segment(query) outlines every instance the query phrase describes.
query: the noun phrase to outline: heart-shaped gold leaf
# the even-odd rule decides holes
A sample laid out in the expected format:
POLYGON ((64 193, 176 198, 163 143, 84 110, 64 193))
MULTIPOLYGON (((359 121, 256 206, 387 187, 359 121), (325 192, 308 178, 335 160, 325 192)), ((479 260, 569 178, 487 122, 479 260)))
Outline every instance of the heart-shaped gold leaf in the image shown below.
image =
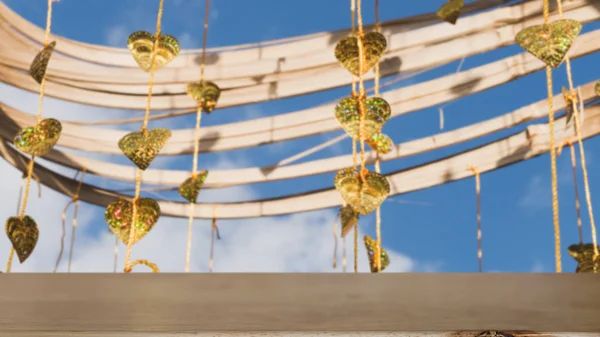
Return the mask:
POLYGON ((5 230, 8 237, 11 242, 21 264, 24 263, 31 254, 36 246, 39 236, 39 232, 38 227, 34 219, 29 216, 24 216, 23 218, 17 217, 11 217, 7 219, 5 226, 5 230))
POLYGON ((186 91, 188 95, 189 95, 200 104, 202 111, 209 114, 213 111, 217 103, 221 93, 220 89, 217 85, 212 82, 192 82, 187 85, 186 91))
POLYGON ((375 172, 371 172, 365 169, 359 173, 353 168, 348 168, 338 171, 334 179, 334 183, 336 188, 340 193, 343 199, 359 213, 363 215, 367 215, 379 207, 382 202, 386 199, 390 192, 390 186, 385 176, 375 172))
POLYGON ((53 148, 60 138, 62 127, 61 123, 57 120, 52 118, 48 118, 43 120, 34 127, 28 127, 21 129, 15 137, 13 141, 17 149, 25 153, 35 156, 43 156, 49 152, 53 148))
POLYGON ((151 162, 164 146, 171 136, 171 131, 163 128, 159 128, 149 130, 132 132, 127 134, 119 140, 118 146, 121 150, 136 166, 142 170, 147 169, 151 162))
POLYGON ((378 267, 376 257, 376 252, 378 245, 376 240, 373 240, 370 236, 366 235, 364 237, 364 243, 367 250, 371 272, 376 273, 382 271, 389 266, 390 262, 389 256, 383 248, 380 248, 380 270, 378 267))
POLYGON ((348 97, 339 101, 335 108, 335 114, 336 118, 343 128, 352 138, 357 139, 360 135, 360 127, 361 111, 364 111, 364 138, 368 139, 375 134, 379 133, 384 124, 391 115, 391 109, 387 101, 379 97, 375 97, 366 99, 357 97, 348 97))
POLYGON ((350 72, 357 76, 363 75, 378 63, 387 46, 387 42, 385 38, 381 33, 375 32, 371 32, 364 35, 362 39, 363 42, 364 58, 363 66, 361 70, 358 43, 358 38, 353 36, 347 37, 339 41, 335 48, 335 56, 339 63, 350 72))
POLYGON ((596 95, 600 96, 600 80, 599 80, 597 81, 596 81, 595 85, 594 89, 595 87, 595 91, 596 95))
MULTIPOLYGON (((152 55, 155 43, 155 35, 145 31, 137 31, 130 35, 127 42, 128 47, 133 57, 140 67, 140 68, 149 73, 152 68, 152 55)), ((154 64, 154 70, 158 70, 173 60, 180 53, 180 46, 177 39, 169 35, 161 34, 159 38, 155 61, 154 64)))
MULTIPOLYGON (((124 199, 120 199, 107 206, 105 213, 105 220, 114 234, 127 246, 129 240, 133 214, 133 203, 124 199)), ((159 219, 161 213, 159 205, 155 200, 148 198, 139 198, 136 203, 136 217, 134 238, 132 244, 134 244, 147 235, 159 219)))
POLYGON ((193 175, 187 179, 180 185, 179 190, 179 194, 185 199, 194 204, 196 201, 202 186, 208 174, 207 170, 196 173, 198 174, 193 175))
POLYGON ((341 221, 341 238, 345 237, 350 231, 352 229, 358 224, 359 213, 354 210, 351 205, 346 205, 341 207, 339 213, 341 221))
POLYGON ((556 68, 561 64, 569 49, 582 29, 581 23, 575 20, 569 19, 562 19, 546 25, 538 25, 525 28, 518 33, 515 38, 515 42, 524 49, 551 67, 556 68))
POLYGON ((56 45, 56 41, 52 41, 41 50, 36 56, 30 66, 29 73, 34 80, 40 84, 46 73, 47 68, 51 57, 56 45))
MULTIPOLYGON (((568 247, 568 252, 578 263, 576 273, 600 273, 600 256, 594 261, 594 245, 590 243, 591 244, 575 244, 568 247)), ((598 248, 600 249, 600 245, 598 248)))
POLYGON ((392 151, 394 145, 392 139, 388 136, 384 134, 380 133, 375 133, 371 137, 367 139, 366 143, 375 151, 380 154, 386 154, 392 151))
POLYGON ((456 22, 464 5, 464 0, 450 0, 441 6, 437 12, 437 16, 443 20, 449 23, 454 25, 456 22))

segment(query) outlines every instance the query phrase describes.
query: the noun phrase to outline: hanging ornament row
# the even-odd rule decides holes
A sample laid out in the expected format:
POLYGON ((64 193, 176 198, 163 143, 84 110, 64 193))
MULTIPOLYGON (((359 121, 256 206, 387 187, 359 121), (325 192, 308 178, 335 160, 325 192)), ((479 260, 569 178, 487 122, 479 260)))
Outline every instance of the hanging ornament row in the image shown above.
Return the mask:
MULTIPOLYGON (((49 118, 41 121, 34 126, 22 128, 14 138, 13 143, 18 150, 32 156, 43 156, 49 153, 59 140, 62 130, 62 125, 57 119, 49 118)), ((5 231, 20 262, 21 263, 25 262, 34 250, 37 244, 39 236, 39 230, 36 221, 28 215, 21 217, 9 217, 5 224, 5 231)), ((52 41, 42 48, 35 57, 30 65, 29 74, 38 84, 41 84, 46 74, 50 60, 56 45, 56 41, 52 41)))

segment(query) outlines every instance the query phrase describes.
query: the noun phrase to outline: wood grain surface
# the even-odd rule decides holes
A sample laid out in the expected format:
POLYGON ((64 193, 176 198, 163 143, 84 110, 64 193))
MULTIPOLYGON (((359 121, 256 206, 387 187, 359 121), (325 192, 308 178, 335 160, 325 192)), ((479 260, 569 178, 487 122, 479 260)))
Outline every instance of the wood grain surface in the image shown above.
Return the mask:
POLYGON ((590 274, 361 274, 56 274, 0 274, 0 336, 13 336, 26 332, 43 336, 61 332, 73 337, 77 331, 109 336, 113 333, 184 333, 222 331, 328 331, 349 332, 364 331, 479 331, 493 329, 508 331, 534 331, 538 333, 573 332, 600 332, 600 276, 590 274))

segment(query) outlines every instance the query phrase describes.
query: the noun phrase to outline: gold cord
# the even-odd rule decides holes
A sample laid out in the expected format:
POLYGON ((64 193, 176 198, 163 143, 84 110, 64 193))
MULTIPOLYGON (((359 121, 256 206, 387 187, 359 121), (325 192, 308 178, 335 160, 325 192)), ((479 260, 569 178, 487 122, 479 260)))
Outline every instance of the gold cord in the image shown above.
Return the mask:
POLYGON ((570 149, 570 153, 572 169, 573 181, 574 187, 575 201, 577 221, 579 240, 580 245, 583 245, 583 236, 581 215, 580 206, 579 193, 577 177, 576 160, 576 156, 573 144, 571 141, 565 141, 566 145, 568 145, 570 149))
MULTIPOLYGON (((376 230, 377 244, 375 252, 375 256, 377 265, 377 271, 381 273, 381 250, 382 246, 381 227, 381 209, 379 206, 376 211, 376 230)), ((378 96, 380 95, 380 88, 379 84, 380 80, 380 65, 378 61, 375 66, 375 77, 374 81, 375 95, 378 96)), ((379 0, 375 0, 375 31, 378 32, 380 31, 379 13, 379 0)), ((379 155, 380 154, 376 153, 375 169, 377 173, 381 173, 380 166, 380 160, 379 155)))
POLYGON ((154 273, 159 273, 159 269, 156 264, 153 263, 147 260, 137 260, 135 261, 134 261, 126 267, 125 267, 124 271, 125 273, 129 273, 131 272, 133 267, 137 265, 142 264, 148 266, 153 272, 154 273))
MULTIPOLYGON (((572 106, 574 113, 573 117, 575 126, 576 135, 580 153, 580 161, 582 169, 587 208, 590 221, 591 231, 594 250, 594 260, 600 256, 597 244, 597 235, 591 197, 591 192, 589 186, 589 181, 585 156, 585 152, 581 134, 581 127, 578 108, 574 99, 572 102, 572 106)), ((574 88, 571 68, 570 57, 566 55, 565 60, 566 68, 569 85, 569 89, 572 94, 574 92, 574 88)), ((558 11, 561 19, 563 18, 563 13, 562 0, 557 0, 558 11)), ((573 151, 572 145, 571 150, 573 151)))
MULTIPOLYGON (((549 110, 548 109, 549 129, 550 137, 549 141, 551 162, 551 176, 553 219, 555 242, 555 257, 556 273, 562 273, 561 250, 561 244, 559 218, 559 206, 557 180, 556 153, 555 143, 554 124, 553 90, 552 79, 552 67, 547 64, 546 69, 547 87, 548 97, 547 101, 549 110)), ((544 26, 549 24, 549 0, 544 0, 543 6, 544 26)))
POLYGON ((334 241, 333 262, 333 269, 337 268, 337 263, 338 243, 338 229, 337 231, 338 220, 340 220, 340 212, 338 212, 333 222, 332 228, 332 232, 334 241))
POLYGON ((74 212, 72 222, 72 226, 70 246, 69 253, 68 262, 68 266, 67 270, 70 274, 71 270, 72 260, 73 255, 75 238, 76 234, 78 211, 79 201, 79 197, 85 173, 87 172, 87 159, 84 163, 80 172, 81 175, 78 184, 75 195, 73 196, 71 201, 65 208, 62 215, 63 229, 63 235, 61 239, 61 249, 56 263, 54 272, 56 272, 60 261, 62 257, 64 242, 65 232, 65 228, 66 212, 70 204, 75 203, 74 212))
POLYGON ((482 241, 481 218, 481 212, 480 181, 480 173, 478 169, 472 165, 467 168, 474 173, 475 180, 476 194, 476 201, 477 223, 477 232, 478 250, 477 254, 478 260, 478 271, 482 273, 482 244, 481 239, 482 241))
MULTIPOLYGON (((197 106, 196 115, 196 119, 194 139, 194 148, 192 168, 192 176, 196 178, 197 172, 200 137, 200 132, 202 112, 202 104, 199 102, 197 106)), ((204 81, 205 62, 207 41, 208 25, 210 6, 210 0, 205 0, 205 13, 203 33, 203 40, 200 70, 200 82, 204 81)), ((186 263, 185 272, 189 272, 190 261, 191 257, 192 236, 194 217, 195 203, 190 203, 188 219, 188 231, 186 255, 186 263)))
MULTIPOLYGON (((141 129, 142 132, 146 133, 148 124, 151 105, 152 91, 154 83, 155 67, 155 63, 158 49, 159 39, 161 32, 161 21, 163 12, 164 0, 160 0, 157 17, 155 41, 151 59, 151 64, 147 103, 144 120, 141 129)), ((130 233, 126 251, 125 262, 125 271, 132 269, 129 263, 131 256, 131 249, 136 230, 137 212, 137 201, 139 200, 143 170, 137 168, 135 196, 132 201, 132 221, 130 227, 130 233)))

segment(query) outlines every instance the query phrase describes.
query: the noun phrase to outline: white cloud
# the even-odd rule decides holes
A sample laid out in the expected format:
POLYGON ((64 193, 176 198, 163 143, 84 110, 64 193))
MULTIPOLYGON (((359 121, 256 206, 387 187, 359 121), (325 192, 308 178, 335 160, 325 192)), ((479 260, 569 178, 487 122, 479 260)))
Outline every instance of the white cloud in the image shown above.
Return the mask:
POLYGON ((115 25, 107 28, 104 35, 105 43, 110 46, 117 47, 125 47, 127 43, 127 39, 131 32, 127 28, 125 25, 115 25))
MULTIPOLYGON (((219 222, 222 239, 215 243, 215 272, 332 272, 333 246, 334 242, 331 230, 332 222, 335 215, 333 210, 280 217, 223 221, 219 222)), ((22 265, 15 258, 13 265, 13 272, 52 272, 60 248, 61 228, 61 212, 70 199, 44 187, 41 200, 36 197, 33 187, 26 213, 36 219, 41 232, 36 249, 29 259, 22 265)), ((113 272, 113 238, 103 220, 103 208, 82 204, 79 213, 77 234, 72 268, 72 272, 113 272)), ((132 248, 132 259, 147 259, 155 263, 165 272, 180 272, 184 271, 187 236, 187 220, 163 217, 149 234, 132 248)), ((108 118, 118 118, 126 113, 118 113, 113 110, 81 106, 77 104, 46 99, 44 116, 82 120, 97 119, 99 110, 108 118)), ((4 188, 0 201, 6 207, 0 208, 0 217, 7 218, 15 215, 21 174, 4 161, 0 161, 0 174, 4 188)), ((197 220, 194 228, 191 271, 207 271, 210 240, 210 222, 197 220)), ((0 100, 28 112, 36 112, 35 94, 23 92, 11 87, 0 85, 0 100)), ((200 197, 214 200, 249 199, 255 196, 251 188, 242 186, 234 188, 204 191, 200 197)), ((429 267, 419 268, 412 259, 394 251, 388 250, 391 262, 388 272, 399 272, 430 269, 429 267)), ((64 253, 59 271, 66 271, 71 225, 68 219, 64 253)), ((361 240, 359 247, 359 264, 361 272, 369 271, 366 252, 361 240)), ((121 244, 119 248, 119 272, 123 269, 125 247, 121 244)), ((9 252, 10 244, 7 238, 0 240, 0 252, 9 252)), ((348 272, 352 269, 352 246, 348 241, 348 272)), ((232 167, 231 161, 222 160, 217 168, 232 167)), ((148 271, 142 265, 133 271, 148 271)), ((339 242, 339 262, 341 266, 341 242, 339 242)), ((62 169, 58 173, 64 173, 69 171, 62 169)))

